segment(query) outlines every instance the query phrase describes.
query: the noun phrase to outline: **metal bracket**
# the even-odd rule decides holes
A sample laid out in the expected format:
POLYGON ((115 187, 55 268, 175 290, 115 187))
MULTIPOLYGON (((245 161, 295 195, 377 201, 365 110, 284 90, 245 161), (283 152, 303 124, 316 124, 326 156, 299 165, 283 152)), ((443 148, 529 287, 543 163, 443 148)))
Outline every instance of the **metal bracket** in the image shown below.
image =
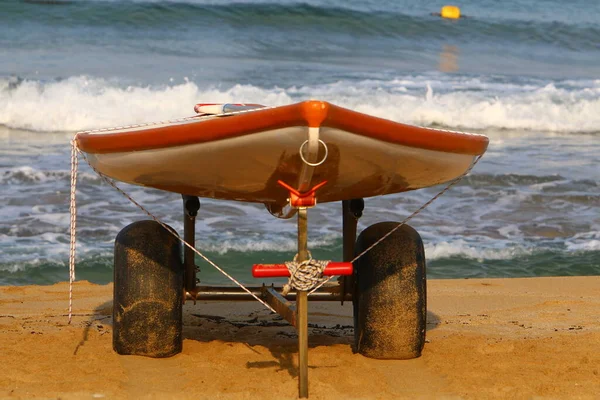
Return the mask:
POLYGON ((292 326, 297 327, 297 313, 296 306, 292 302, 288 300, 279 293, 278 294, 277 290, 273 287, 266 288, 264 293, 266 302, 275 309, 276 312, 282 317, 289 322, 292 326))
POLYGON ((325 185, 328 181, 324 181, 316 185, 312 188, 306 192, 302 193, 292 187, 281 180, 278 180, 277 183, 281 186, 285 188, 289 191, 289 198, 290 206, 297 208, 310 208, 316 206, 316 197, 315 195, 317 190, 325 185))

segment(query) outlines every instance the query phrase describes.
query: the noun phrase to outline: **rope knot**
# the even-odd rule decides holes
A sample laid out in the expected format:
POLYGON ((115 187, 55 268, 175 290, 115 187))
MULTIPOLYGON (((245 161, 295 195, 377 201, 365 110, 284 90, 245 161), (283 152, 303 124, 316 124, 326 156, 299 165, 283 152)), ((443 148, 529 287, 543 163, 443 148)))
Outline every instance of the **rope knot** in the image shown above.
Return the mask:
POLYGON ((308 260, 297 262, 297 255, 292 262, 284 262, 290 273, 290 277, 287 284, 284 285, 282 289, 282 294, 287 295, 291 289, 303 291, 308 291, 326 281, 328 279, 323 277, 323 271, 330 261, 324 261, 314 260, 311 256, 308 260))

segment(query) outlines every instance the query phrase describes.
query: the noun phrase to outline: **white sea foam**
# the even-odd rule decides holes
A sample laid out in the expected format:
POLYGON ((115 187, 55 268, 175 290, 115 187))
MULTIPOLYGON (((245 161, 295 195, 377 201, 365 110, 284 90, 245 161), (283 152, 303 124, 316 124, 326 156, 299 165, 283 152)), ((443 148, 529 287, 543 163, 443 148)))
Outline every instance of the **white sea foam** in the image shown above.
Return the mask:
POLYGON ((511 224, 509 225, 498 228, 498 230, 499 234, 503 236, 508 238, 521 237, 522 233, 517 224, 511 224))
POLYGON ((12 273, 12 274, 28 270, 41 264, 40 259, 36 258, 34 259, 28 259, 27 262, 11 262, 0 264, 0 272, 12 273))
MULTIPOLYGON (((569 251, 600 251, 600 230, 594 230, 594 231, 579 233, 569 240, 568 240, 566 244, 569 251)), ((598 229, 598 226, 594 226, 594 229, 598 229)))
POLYGON ((588 240, 590 241, 586 241, 579 243, 570 243, 567 245, 567 249, 571 251, 600 251, 600 240, 588 240))
MULTIPOLYGON (((297 249, 297 239, 294 237, 278 237, 265 240, 265 238, 247 239, 234 238, 223 240, 215 240, 207 242, 198 241, 198 248, 202 251, 214 252, 221 255, 230 252, 241 252, 245 253, 260 252, 295 252, 297 249)), ((309 239, 308 244, 309 248, 315 249, 332 246, 337 238, 332 236, 326 236, 316 239, 309 239)))
POLYGON ((193 105, 199 102, 256 102, 268 105, 281 105, 311 98, 317 98, 381 117, 419 125, 440 125, 460 129, 503 129, 560 132, 597 132, 600 125, 600 81, 550 83, 546 82, 529 82, 524 84, 487 82, 483 79, 465 78, 442 79, 438 77, 414 76, 389 80, 340 81, 335 83, 311 86, 283 88, 264 88, 248 85, 236 85, 228 89, 202 88, 190 80, 182 84, 160 87, 122 86, 112 81, 82 76, 53 82, 23 81, 11 88, 0 80, 4 87, 0 92, 0 124, 8 127, 41 131, 76 131, 166 120, 193 115, 193 105))
MULTIPOLYGON (((0 184, 20 184, 18 183, 35 184, 59 181, 66 181, 70 179, 70 171, 64 170, 44 170, 28 166, 18 166, 20 167, 4 168, 0 168, 0 184)), ((95 173, 79 172, 78 177, 79 181, 93 182, 98 181, 99 183, 100 179, 95 173)))
POLYGON ((458 239, 450 242, 443 241, 443 242, 425 244, 425 252, 427 260, 432 260, 451 257, 462 257, 471 259, 482 260, 486 259, 491 260, 499 260, 510 259, 529 254, 534 250, 523 247, 514 245, 502 248, 493 248, 476 244, 470 243, 462 239, 458 239))

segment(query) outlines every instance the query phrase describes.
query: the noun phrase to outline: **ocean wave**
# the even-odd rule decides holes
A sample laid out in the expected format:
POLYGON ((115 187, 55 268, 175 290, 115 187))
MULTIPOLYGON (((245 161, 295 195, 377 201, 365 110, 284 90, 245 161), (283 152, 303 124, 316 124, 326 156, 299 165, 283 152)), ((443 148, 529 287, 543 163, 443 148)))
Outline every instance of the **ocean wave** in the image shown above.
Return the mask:
MULTIPOLYGON (((198 250, 214 253, 221 255, 229 253, 245 253, 268 252, 297 252, 297 237, 289 237, 285 237, 271 238, 270 240, 260 239, 240 239, 230 240, 232 239, 209 240, 203 239, 198 242, 198 250)), ((309 239, 308 244, 309 248, 316 249, 330 248, 339 244, 339 238, 336 236, 324 236, 318 239, 309 239)))
MULTIPOLYGON (((594 231, 578 233, 572 239, 567 242, 567 250, 571 252, 587 252, 600 251, 600 230, 594 230, 594 231)), ((597 224, 593 228, 597 229, 600 228, 597 224)))
MULTIPOLYGON (((494 247, 461 239, 425 243, 425 254, 427 262, 461 258, 481 262, 518 259, 525 257, 531 257, 537 254, 552 252, 565 255, 572 254, 594 253, 600 251, 600 239, 596 238, 580 239, 573 239, 566 242, 564 247, 550 244, 529 246, 510 241, 506 241, 494 247)), ((227 267, 232 259, 223 259, 224 255, 236 258, 234 264, 243 264, 245 260, 255 259, 259 254, 261 259, 281 259, 281 253, 295 254, 297 243, 295 238, 275 240, 204 240, 198 243, 198 250, 207 257, 221 266, 227 267)), ((68 244, 61 238, 59 242, 51 241, 41 247, 37 247, 33 253, 8 253, 0 265, 0 271, 9 272, 17 272, 48 263, 67 266, 69 253, 68 244)), ((325 253, 334 259, 336 254, 341 255, 341 240, 337 237, 325 237, 308 241, 309 247, 315 254, 325 253)), ((77 262, 85 265, 98 258, 112 260, 112 247, 107 244, 102 251, 89 244, 80 244, 77 255, 77 262)), ((4 241, 10 240, 9 236, 4 236, 4 241)))
POLYGON ((117 83, 102 79, 80 76, 51 82, 30 80, 0 79, 0 124, 12 128, 40 131, 75 131, 168 120, 193 115, 193 105, 199 102, 256 102, 268 105, 282 105, 311 98, 317 98, 373 115, 411 124, 476 130, 501 129, 555 132, 598 132, 600 128, 600 81, 554 82, 528 81, 521 83, 499 81, 495 78, 477 78, 426 76, 409 76, 387 80, 342 81, 312 86, 263 88, 250 85, 238 85, 228 88, 204 88, 191 81, 173 85, 155 86, 121 86, 117 83))
POLYGON ((442 21, 425 10, 408 14, 393 4, 364 6, 357 2, 333 2, 325 5, 321 2, 290 2, 250 1, 225 4, 216 2, 170 1, 89 1, 74 0, 49 2, 39 1, 18 2, 14 1, 4 2, 0 5, 0 23, 10 24, 22 18, 51 26, 122 27, 128 29, 158 30, 166 28, 170 30, 211 29, 237 28, 242 27, 246 30, 259 29, 263 30, 276 29, 281 33, 317 29, 324 34, 349 34, 355 36, 374 35, 399 39, 424 41, 452 37, 459 40, 491 39, 495 41, 545 43, 571 50, 597 49, 597 39, 600 35, 600 29, 592 23, 520 19, 515 16, 500 18, 490 15, 480 16, 475 14, 457 24, 452 21, 442 21), (43 4, 56 6, 40 8, 43 4))
POLYGON ((474 244, 461 239, 450 242, 444 242, 425 244, 425 255, 428 260, 435 260, 453 257, 459 257, 478 260, 502 260, 511 259, 531 254, 534 250, 519 246, 512 246, 504 248, 490 248, 475 244, 474 244))
POLYGON ((396 120, 404 118, 415 124, 427 126, 441 126, 462 129, 497 129, 528 130, 552 132, 599 132, 600 116, 597 111, 600 107, 600 85, 582 90, 558 88, 552 83, 526 91, 510 92, 500 92, 492 90, 475 91, 471 90, 448 90, 443 88, 438 93, 433 85, 425 82, 426 88, 424 95, 379 93, 370 104, 348 99, 358 110, 396 120))
MULTIPOLYGON (((66 182, 70 182, 71 176, 70 171, 62 171, 42 170, 28 166, 23 166, 21 167, 17 167, 0 169, 0 184, 35 184, 60 181, 66 182)), ((78 180, 90 183, 99 183, 102 181, 100 177, 94 174, 83 172, 78 173, 78 180)))
POLYGON ((559 175, 544 176, 521 174, 477 174, 464 177, 462 183, 470 186, 474 188, 479 188, 493 186, 511 187, 525 185, 534 185, 540 189, 560 182, 561 183, 566 181, 566 179, 559 175))

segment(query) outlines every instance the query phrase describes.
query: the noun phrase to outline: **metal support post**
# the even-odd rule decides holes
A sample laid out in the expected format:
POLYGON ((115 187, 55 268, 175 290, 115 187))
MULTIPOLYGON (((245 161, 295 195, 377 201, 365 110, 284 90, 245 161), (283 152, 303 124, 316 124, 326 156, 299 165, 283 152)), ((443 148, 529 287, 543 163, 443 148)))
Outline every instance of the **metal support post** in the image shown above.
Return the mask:
MULTIPOLYGON (((185 195, 182 195, 183 199, 184 217, 184 241, 195 247, 195 222, 198 211, 200 207, 200 203, 198 197, 185 195)), ((185 273, 184 278, 184 287, 186 292, 193 293, 196 289, 197 281, 196 277, 195 252, 185 245, 183 250, 184 262, 184 269, 185 273)))
MULTIPOLYGON (((350 262, 354 257, 354 252, 357 234, 357 227, 358 221, 361 216, 364 209, 364 199, 353 199, 351 200, 343 200, 342 205, 343 209, 342 213, 343 221, 343 261, 350 262)), ((347 296, 351 296, 354 285, 354 275, 342 276, 340 279, 340 284, 341 288, 340 293, 340 299, 342 306, 347 296)))
MULTIPOLYGON (((305 291, 298 291, 296 300, 297 314, 298 347, 299 349, 299 398, 308 398, 308 301, 307 296, 309 294, 305 291)), ((307 213, 307 208, 298 208, 298 255, 297 262, 308 260, 307 239, 308 232, 307 213)))
MULTIPOLYGON (((186 294, 186 300, 219 301, 255 301, 251 294, 238 287, 232 286, 211 286, 204 285, 195 287, 195 290, 186 294)), ((339 289, 339 285, 334 286, 328 286, 322 287, 311 294, 311 301, 339 301, 340 296, 339 289)), ((272 307, 277 308, 270 301, 271 296, 267 294, 267 288, 263 286, 247 286, 246 288, 253 294, 267 301, 272 307)), ((293 290, 284 296, 280 296, 285 299, 283 303, 287 304, 287 301, 295 301, 297 296, 297 291, 293 290)), ((274 291, 281 293, 283 287, 273 287, 274 291)), ((351 301, 351 296, 347 296, 344 300, 351 301)))

